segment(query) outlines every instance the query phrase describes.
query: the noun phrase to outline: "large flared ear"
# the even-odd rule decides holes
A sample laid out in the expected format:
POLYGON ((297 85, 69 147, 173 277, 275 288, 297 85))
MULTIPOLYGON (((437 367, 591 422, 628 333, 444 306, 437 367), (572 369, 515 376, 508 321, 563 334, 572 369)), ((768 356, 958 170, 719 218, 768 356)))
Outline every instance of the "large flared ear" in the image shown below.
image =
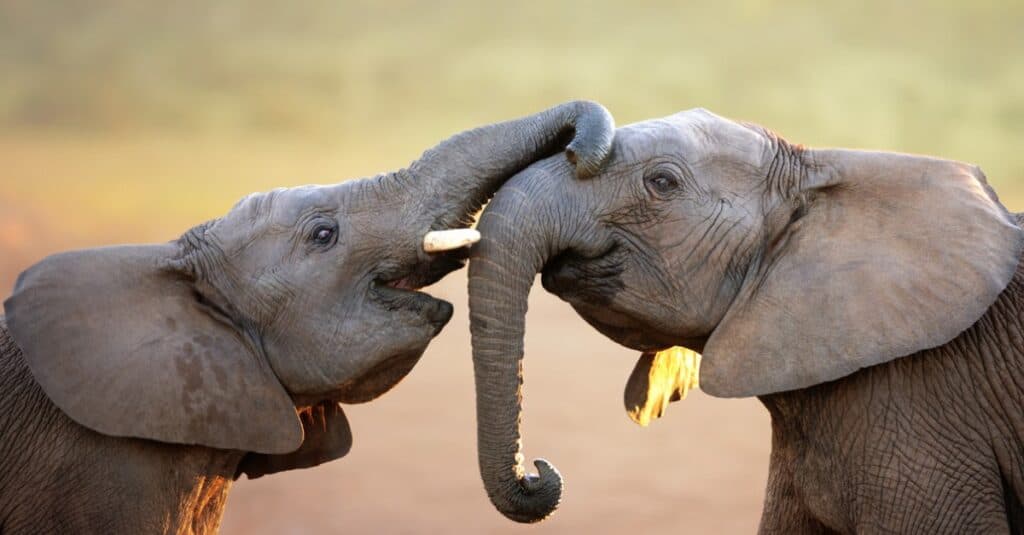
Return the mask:
POLYGON ((207 305, 188 276, 176 266, 179 248, 176 244, 100 248, 59 254, 43 260, 23 273, 5 307, 9 332, 22 351, 30 370, 49 398, 73 420, 102 434, 267 453, 283 453, 297 449, 303 439, 294 404, 267 364, 231 320, 207 305))
POLYGON ((831 150, 807 154, 813 167, 797 192, 803 200, 780 238, 768 246, 759 267, 750 270, 737 298, 705 345, 700 373, 701 388, 714 396, 731 397, 759 395, 801 388, 840 378, 861 369, 946 343, 976 322, 1004 289, 1016 272, 1024 236, 1014 217, 1005 210, 977 167, 957 162, 890 153, 831 150))
POLYGON ((258 453, 248 453, 241 462, 236 477, 244 473, 251 479, 279 472, 296 469, 313 467, 345 456, 351 450, 352 440, 351 430, 340 403, 326 401, 304 409, 299 412, 304 432, 304 438, 300 448, 290 453, 274 455, 258 453))

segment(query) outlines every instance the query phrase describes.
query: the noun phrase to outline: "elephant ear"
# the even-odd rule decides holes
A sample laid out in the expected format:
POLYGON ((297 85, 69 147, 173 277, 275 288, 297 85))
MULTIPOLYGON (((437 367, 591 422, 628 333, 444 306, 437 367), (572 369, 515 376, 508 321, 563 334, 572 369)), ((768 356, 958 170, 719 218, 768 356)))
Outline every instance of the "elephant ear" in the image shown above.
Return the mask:
POLYGON ((976 167, 956 162, 898 154, 832 150, 805 154, 814 165, 797 193, 802 202, 779 239, 767 247, 759 266, 748 273, 734 302, 705 345, 700 373, 701 389, 720 397, 752 396, 802 388, 840 378, 861 369, 949 342, 979 319, 1007 285, 1016 271, 1024 234, 987 184, 984 175, 976 167))
POLYGON ((101 248, 60 254, 47 258, 20 275, 12 296, 5 303, 8 327, 35 378, 52 401, 75 421, 102 434, 267 453, 282 453, 298 449, 303 437, 293 402, 268 366, 229 319, 206 304, 180 265, 177 244, 101 248))
POLYGON ((346 417, 340 405, 335 402, 326 401, 299 411, 304 433, 304 439, 299 449, 289 453, 275 455, 259 453, 248 453, 240 464, 236 478, 243 473, 252 479, 279 472, 302 468, 310 468, 343 457, 350 451, 352 443, 351 431, 346 417))

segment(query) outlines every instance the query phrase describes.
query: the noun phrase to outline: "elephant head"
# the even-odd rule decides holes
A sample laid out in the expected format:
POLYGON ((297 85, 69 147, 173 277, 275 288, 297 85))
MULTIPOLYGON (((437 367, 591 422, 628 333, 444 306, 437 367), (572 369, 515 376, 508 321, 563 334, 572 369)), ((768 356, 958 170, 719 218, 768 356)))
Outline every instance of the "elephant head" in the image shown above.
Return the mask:
POLYGON ((349 449, 349 429, 338 404, 365 402, 385 393, 410 371, 429 343, 451 317, 452 305, 417 291, 464 264, 466 250, 441 251, 467 242, 446 243, 430 233, 470 225, 477 210, 509 176, 536 160, 567 148, 579 174, 592 173, 609 152, 614 126, 608 112, 593 102, 570 102, 524 118, 462 132, 431 149, 405 169, 366 179, 331 185, 281 189, 244 198, 224 217, 199 225, 167 244, 122 246, 63 253, 45 259, 22 274, 5 306, 7 323, 34 376, 50 399, 73 420, 103 434, 247 451, 255 455, 242 466, 252 476, 298 466, 308 466, 344 455, 349 449))
MULTIPOLYGON (((585 181, 575 180, 566 162, 553 158, 535 164, 507 182, 482 214, 478 228, 483 236, 471 259, 469 289, 478 410, 479 463, 486 489, 500 511, 516 521, 536 521, 551 513, 559 502, 561 481, 554 468, 538 460, 539 475, 524 475, 519 435, 522 344, 527 295, 536 274, 541 271, 544 287, 569 303, 590 324, 617 343, 648 353, 679 345, 701 352, 700 386, 709 394, 726 397, 752 396, 797 389, 840 378, 857 370, 948 342, 978 319, 1008 283, 1019 261, 1024 235, 1000 203, 977 167, 957 162, 902 154, 845 150, 817 150, 791 144, 761 127, 734 122, 698 109, 617 129, 611 160, 597 176, 585 181)), ((643 388, 627 388, 627 394, 643 395, 643 388)), ((648 375, 634 372, 632 382, 648 375)))

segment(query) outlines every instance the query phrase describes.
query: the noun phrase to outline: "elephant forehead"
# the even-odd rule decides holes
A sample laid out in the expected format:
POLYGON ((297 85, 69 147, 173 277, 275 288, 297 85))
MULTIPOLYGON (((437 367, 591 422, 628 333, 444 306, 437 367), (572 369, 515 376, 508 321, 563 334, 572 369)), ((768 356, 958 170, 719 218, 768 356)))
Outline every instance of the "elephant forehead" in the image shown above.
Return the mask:
POLYGON ((239 220, 248 222, 265 221, 273 225, 292 225, 305 215, 318 211, 335 211, 338 204, 337 186, 306 185, 292 188, 280 188, 266 192, 252 194, 244 198, 236 205, 231 214, 239 220))
POLYGON ((302 186, 291 188, 281 188, 270 191, 248 195, 238 202, 226 216, 215 221, 208 231, 208 235, 214 239, 220 247, 230 250, 236 245, 252 246, 254 237, 270 231, 277 231, 294 228, 304 220, 317 213, 336 213, 339 201, 335 186, 302 186))
POLYGON ((618 128, 615 137, 615 152, 617 157, 629 163, 641 162, 669 154, 677 154, 681 148, 681 139, 670 123, 663 119, 653 119, 618 128))
POLYGON ((616 134, 616 139, 631 160, 639 161, 675 154, 689 162, 726 159, 736 163, 758 166, 765 163, 769 141, 764 134, 756 129, 719 116, 703 109, 692 109, 663 118, 644 121, 620 128, 616 134))
POLYGON ((340 193, 344 186, 328 186, 310 185, 281 190, 277 192, 277 197, 271 209, 271 218, 275 223, 286 224, 293 223, 314 212, 329 213, 334 213, 338 211, 340 204, 340 193))

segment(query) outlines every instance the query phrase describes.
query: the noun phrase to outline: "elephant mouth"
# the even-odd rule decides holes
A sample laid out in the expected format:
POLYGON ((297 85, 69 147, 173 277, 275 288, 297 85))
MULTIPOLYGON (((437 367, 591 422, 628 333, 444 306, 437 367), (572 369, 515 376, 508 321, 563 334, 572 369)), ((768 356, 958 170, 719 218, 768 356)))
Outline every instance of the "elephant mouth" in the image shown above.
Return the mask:
POLYGON ((428 261, 417 262, 414 269, 404 269, 396 267, 383 266, 375 279, 376 283, 396 289, 415 290, 428 286, 438 281, 448 274, 465 266, 468 251, 463 249, 433 255, 428 261))
POLYGON ((421 289, 435 283, 449 273, 463 267, 465 263, 464 254, 442 254, 427 262, 422 263, 414 270, 383 269, 373 280, 371 287, 372 294, 376 300, 390 310, 406 310, 416 314, 435 327, 432 336, 436 336, 449 320, 453 311, 451 304, 421 291, 421 289))
POLYGON ((680 337, 657 327, 649 316, 639 315, 625 307, 616 304, 616 298, 625 286, 622 280, 624 248, 613 245, 596 257, 584 257, 577 254, 563 253, 543 267, 541 280, 544 288, 570 304, 585 321, 608 338, 623 346, 641 351, 654 353, 676 346, 703 347, 703 340, 680 337))
POLYGON ((436 282, 452 271, 463 267, 466 255, 462 251, 437 255, 426 262, 421 262, 412 270, 384 266, 373 279, 370 288, 370 299, 386 309, 394 322, 409 322, 418 334, 407 345, 410 349, 393 354, 339 387, 336 399, 342 403, 355 404, 371 401, 391 390, 414 368, 425 351, 430 340, 439 334, 452 316, 453 308, 449 302, 436 298, 419 290, 436 282), (405 314, 390 314, 398 312, 405 314))
POLYGON ((575 251, 565 251, 548 262, 541 270, 541 285, 548 291, 571 303, 576 302, 585 302, 600 307, 611 303, 624 287, 621 277, 624 270, 627 249, 620 246, 614 241, 594 254, 585 254, 575 251))

